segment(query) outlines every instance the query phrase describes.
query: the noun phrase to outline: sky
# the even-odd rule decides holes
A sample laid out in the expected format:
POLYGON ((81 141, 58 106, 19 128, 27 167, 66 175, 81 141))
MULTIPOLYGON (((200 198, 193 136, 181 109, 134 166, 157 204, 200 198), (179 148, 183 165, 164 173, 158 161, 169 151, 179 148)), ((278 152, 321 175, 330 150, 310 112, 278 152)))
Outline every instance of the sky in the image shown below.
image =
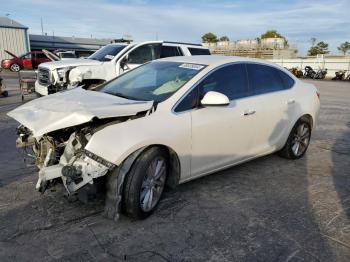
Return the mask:
POLYGON ((350 0, 278 0, 215 0, 119 0, 1 0, 0 17, 9 13, 9 17, 29 27, 31 34, 41 34, 41 21, 42 17, 45 32, 50 35, 102 38, 119 38, 125 35, 131 35, 135 41, 154 40, 160 40, 194 42, 201 42, 201 36, 207 32, 213 32, 219 37, 225 35, 232 40, 247 39, 254 39, 267 30, 274 29, 286 37, 291 45, 295 45, 299 50, 299 54, 304 55, 307 51, 311 44, 310 40, 313 36, 319 41, 328 42, 332 53, 339 54, 337 47, 344 41, 350 41, 350 0))

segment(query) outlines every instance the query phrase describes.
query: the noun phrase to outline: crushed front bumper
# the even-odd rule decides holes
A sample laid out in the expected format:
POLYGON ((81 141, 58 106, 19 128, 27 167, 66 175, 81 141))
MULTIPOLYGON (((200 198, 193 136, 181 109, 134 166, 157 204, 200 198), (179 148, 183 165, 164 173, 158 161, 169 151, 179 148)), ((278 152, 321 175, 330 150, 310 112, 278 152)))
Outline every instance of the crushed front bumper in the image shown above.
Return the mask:
POLYGON ((93 179, 106 175, 110 168, 107 167, 86 156, 76 159, 73 164, 65 165, 59 163, 59 164, 48 166, 44 166, 39 172, 39 177, 36 185, 36 189, 40 192, 44 192, 48 186, 49 182, 54 179, 61 178, 66 189, 69 194, 74 193, 88 183, 93 184, 93 179))

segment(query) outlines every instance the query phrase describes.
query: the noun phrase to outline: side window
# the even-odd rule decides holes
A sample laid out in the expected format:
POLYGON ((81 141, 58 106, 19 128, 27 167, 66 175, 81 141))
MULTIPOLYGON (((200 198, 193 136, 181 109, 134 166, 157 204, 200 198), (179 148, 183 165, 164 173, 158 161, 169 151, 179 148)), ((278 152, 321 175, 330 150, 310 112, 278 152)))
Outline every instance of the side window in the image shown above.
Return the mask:
POLYGON ((176 46, 165 46, 163 45, 161 49, 161 56, 160 56, 161 58, 177 56, 182 56, 182 54, 178 47, 176 46))
POLYGON ((245 65, 241 64, 235 64, 233 65, 226 66, 217 70, 205 78, 199 86, 199 99, 202 99, 205 94, 210 91, 214 91, 219 92, 224 94, 231 100, 241 98, 248 96, 248 90, 247 85, 248 87, 247 75, 245 65))
POLYGON ((32 58, 32 54, 30 53, 28 53, 24 55, 23 54, 22 58, 27 59, 31 59, 32 58))
POLYGON ((209 49, 203 48, 188 48, 188 49, 192 56, 193 55, 210 55, 210 53, 209 49))
POLYGON ((189 92, 181 101, 177 106, 174 111, 176 112, 180 112, 192 109, 196 107, 197 103, 197 98, 198 92, 197 94, 198 88, 195 88, 189 92))
POLYGON ((289 76, 285 73, 283 71, 279 70, 279 73, 284 85, 284 88, 287 89, 291 88, 294 85, 295 81, 289 76))
POLYGON ((248 75, 249 75, 250 86, 253 94, 262 94, 281 90, 285 89, 285 86, 280 75, 280 70, 274 68, 269 66, 258 64, 247 64, 248 75))
POLYGON ((40 59, 47 58, 45 54, 43 53, 36 53, 36 57, 40 59))
POLYGON ((150 61, 157 59, 160 57, 161 49, 161 44, 147 44, 149 45, 144 45, 137 48, 130 53, 128 57, 128 63, 133 64, 143 64, 150 61))

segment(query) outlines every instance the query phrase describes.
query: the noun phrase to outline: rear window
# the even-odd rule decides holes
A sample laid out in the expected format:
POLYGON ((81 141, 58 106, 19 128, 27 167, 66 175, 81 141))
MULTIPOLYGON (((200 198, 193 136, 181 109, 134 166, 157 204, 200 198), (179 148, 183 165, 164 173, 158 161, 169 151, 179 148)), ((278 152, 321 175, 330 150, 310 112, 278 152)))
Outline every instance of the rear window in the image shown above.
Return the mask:
POLYGON ((260 64, 247 64, 247 68, 249 77, 250 84, 253 94, 261 94, 278 91, 286 89, 283 81, 280 75, 280 70, 272 67, 260 64))
POLYGON ((173 46, 165 46, 163 45, 161 49, 161 56, 159 57, 163 58, 177 56, 181 56, 183 55, 181 51, 180 49, 179 51, 179 47, 173 46))
POLYGON ((210 55, 210 53, 208 49, 202 48, 188 48, 188 49, 192 56, 193 55, 210 55))
POLYGON ((279 71, 280 76, 282 79, 285 89, 287 89, 291 88, 294 84, 295 83, 293 79, 285 73, 281 71, 279 71))

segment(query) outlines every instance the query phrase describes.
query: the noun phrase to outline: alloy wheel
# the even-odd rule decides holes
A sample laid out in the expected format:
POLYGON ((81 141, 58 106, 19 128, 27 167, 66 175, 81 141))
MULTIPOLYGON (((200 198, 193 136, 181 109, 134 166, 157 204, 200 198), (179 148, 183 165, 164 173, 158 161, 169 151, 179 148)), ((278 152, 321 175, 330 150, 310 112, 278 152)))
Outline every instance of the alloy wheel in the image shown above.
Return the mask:
POLYGON ((167 169, 166 160, 162 157, 156 157, 151 163, 146 171, 146 174, 143 181, 141 186, 140 199, 141 208, 144 212, 148 212, 154 208, 159 201, 165 184, 166 174, 167 169))
POLYGON ((305 123, 301 123, 296 129, 294 135, 294 137, 292 143, 292 150, 294 155, 298 157, 305 153, 310 141, 310 136, 311 134, 309 126, 305 123))
POLYGON ((15 72, 21 71, 20 70, 20 66, 16 64, 12 64, 14 65, 11 65, 11 70, 15 72))

